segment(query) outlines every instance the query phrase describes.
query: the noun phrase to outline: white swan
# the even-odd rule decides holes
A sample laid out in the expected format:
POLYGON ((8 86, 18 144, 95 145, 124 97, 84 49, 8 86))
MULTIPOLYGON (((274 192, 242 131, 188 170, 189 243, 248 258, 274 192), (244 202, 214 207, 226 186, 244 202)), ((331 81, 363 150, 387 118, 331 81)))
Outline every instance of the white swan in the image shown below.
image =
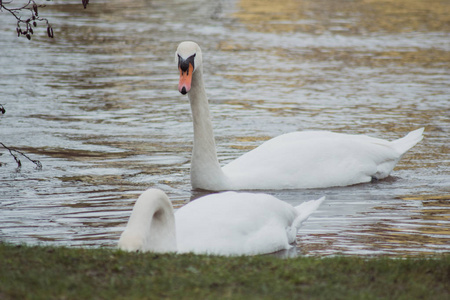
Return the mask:
POLYGON ((180 44, 176 52, 176 57, 180 73, 179 90, 182 94, 188 94, 192 111, 194 130, 194 141, 191 165, 191 183, 193 188, 217 191, 224 190, 242 190, 314 188, 319 188, 350 185, 387 177, 403 154, 422 139, 423 128, 411 132, 404 137, 391 142, 362 135, 352 135, 321 131, 293 132, 276 137, 272 139, 221 168, 218 162, 210 114, 202 74, 202 53, 200 48, 196 43, 188 41, 180 44))
POLYGON ((318 207, 324 201, 325 197, 305 202, 294 208, 294 207, 270 195, 249 193, 225 192, 206 196, 193 201, 180 208, 174 215, 172 205, 166 194, 158 189, 148 189, 138 198, 133 209, 127 225, 120 238, 118 245, 120 249, 127 251, 176 252, 180 253, 191 252, 199 254, 234 255, 254 255, 274 252, 285 249, 289 249, 295 240, 297 232, 301 225, 318 207))

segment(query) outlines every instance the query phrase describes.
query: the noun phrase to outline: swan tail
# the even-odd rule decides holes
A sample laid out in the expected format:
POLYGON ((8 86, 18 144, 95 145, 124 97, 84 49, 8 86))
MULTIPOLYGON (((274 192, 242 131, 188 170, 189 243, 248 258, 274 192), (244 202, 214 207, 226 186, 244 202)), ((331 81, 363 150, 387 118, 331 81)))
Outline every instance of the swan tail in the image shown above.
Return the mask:
POLYGON ((423 139, 423 135, 424 129, 423 127, 409 133, 405 136, 402 138, 392 141, 392 144, 395 150, 399 152, 402 156, 405 153, 423 139))
POLYGON ((316 211, 321 204, 322 204, 326 197, 325 196, 320 198, 321 199, 307 201, 295 207, 299 214, 293 222, 293 227, 299 229, 302 223, 307 220, 310 215, 315 211, 316 211))

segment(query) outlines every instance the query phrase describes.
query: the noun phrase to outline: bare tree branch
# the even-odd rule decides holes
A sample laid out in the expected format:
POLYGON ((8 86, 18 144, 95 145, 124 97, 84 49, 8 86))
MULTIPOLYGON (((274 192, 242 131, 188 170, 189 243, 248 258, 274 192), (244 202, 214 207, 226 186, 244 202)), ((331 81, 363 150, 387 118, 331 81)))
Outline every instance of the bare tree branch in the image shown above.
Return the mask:
MULTIPOLYGON (((14 0, 8 2, 0 0, 0 12, 4 11, 8 12, 17 19, 17 25, 16 29, 18 37, 23 36, 30 40, 34 32, 33 28, 37 27, 39 22, 45 22, 47 29, 47 33, 48 37, 53 38, 54 34, 53 29, 47 18, 39 17, 39 8, 45 7, 45 5, 40 5, 35 2, 35 0, 30 0, 25 4, 21 6, 17 7, 11 7, 14 0), (24 13, 27 16, 23 16, 24 13)), ((85 10, 90 0, 88 0, 82 0, 82 4, 85 10)))
POLYGON ((18 153, 30 161, 35 164, 37 169, 40 170, 42 169, 42 165, 40 161, 31 159, 31 158, 24 153, 16 149, 11 148, 0 142, 1 147, 2 146, 9 151, 9 152, 13 157, 16 162, 18 167, 19 171, 22 165, 22 164, 20 160, 17 155, 12 152, 18 153))

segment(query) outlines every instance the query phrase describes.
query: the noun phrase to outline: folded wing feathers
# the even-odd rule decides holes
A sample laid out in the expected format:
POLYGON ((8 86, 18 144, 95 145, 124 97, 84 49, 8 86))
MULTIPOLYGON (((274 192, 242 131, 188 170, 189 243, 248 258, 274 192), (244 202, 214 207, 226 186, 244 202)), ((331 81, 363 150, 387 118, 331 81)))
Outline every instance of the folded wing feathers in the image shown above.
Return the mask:
POLYGON ((419 128, 419 129, 412 131, 402 138, 392 141, 393 148, 397 151, 402 155, 411 148, 423 139, 423 136, 424 128, 419 128))
POLYGON ((307 201, 295 207, 299 214, 292 224, 295 228, 299 229, 301 225, 304 221, 308 219, 308 218, 313 212, 317 210, 318 207, 322 204, 326 197, 321 197, 320 199, 307 201))

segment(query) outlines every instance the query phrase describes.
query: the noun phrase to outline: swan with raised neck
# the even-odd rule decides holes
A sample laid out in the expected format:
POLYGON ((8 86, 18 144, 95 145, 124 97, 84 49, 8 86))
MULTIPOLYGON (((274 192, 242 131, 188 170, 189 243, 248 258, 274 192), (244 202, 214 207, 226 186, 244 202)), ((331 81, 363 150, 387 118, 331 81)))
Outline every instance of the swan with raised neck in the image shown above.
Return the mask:
POLYGON ((199 188, 207 190, 224 190, 228 188, 227 179, 219 164, 216 151, 216 147, 208 101, 204 85, 203 76, 202 53, 200 47, 194 42, 187 41, 180 44, 176 53, 176 58, 178 62, 180 74, 180 80, 179 89, 180 93, 188 95, 193 119, 194 135, 194 140, 191 163, 191 183, 194 188, 199 188), (190 80, 183 81, 182 79, 188 76, 191 76, 190 80), (185 72, 181 67, 188 65, 185 72))
POLYGON ((180 73, 179 90, 181 94, 188 94, 192 113, 194 130, 194 141, 191 164, 191 183, 193 188, 218 191, 223 190, 244 190, 319 188, 353 185, 387 177, 400 159, 409 149, 422 140, 424 128, 418 129, 397 140, 391 141, 360 135, 343 134, 326 131, 314 131, 292 132, 275 137, 226 165, 221 167, 217 158, 216 148, 208 102, 203 80, 202 50, 195 42, 187 41, 179 44, 175 55, 180 73))

